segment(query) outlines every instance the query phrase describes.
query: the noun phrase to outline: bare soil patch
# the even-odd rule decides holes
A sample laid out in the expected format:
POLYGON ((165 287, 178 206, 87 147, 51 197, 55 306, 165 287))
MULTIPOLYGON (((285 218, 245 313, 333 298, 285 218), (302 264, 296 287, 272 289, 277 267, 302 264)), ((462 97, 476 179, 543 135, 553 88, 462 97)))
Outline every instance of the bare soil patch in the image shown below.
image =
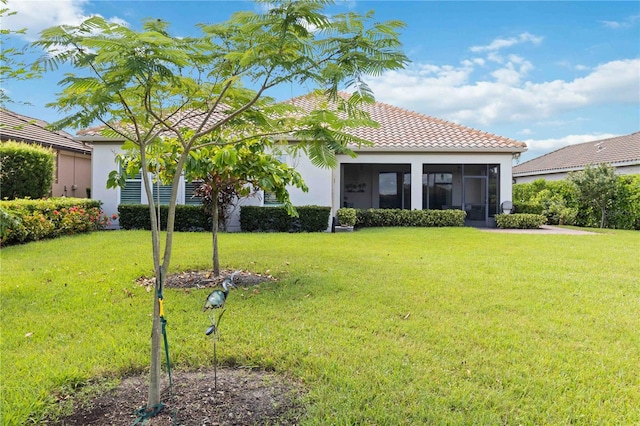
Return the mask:
MULTIPOLYGON (((214 287, 221 284, 224 278, 231 276, 236 271, 228 270, 221 270, 220 276, 214 276, 213 272, 208 270, 202 271, 186 271, 170 275, 165 278, 165 287, 170 288, 201 288, 214 287)), ((273 282, 278 280, 270 274, 259 274, 246 271, 239 271, 234 278, 235 285, 241 287, 247 287, 257 285, 266 282, 273 282)), ((147 287, 152 287, 155 282, 155 278, 141 277, 136 281, 141 285, 147 287)))
MULTIPOLYGON (((169 387, 168 379, 163 385, 162 402, 166 405, 159 414, 147 420, 145 424, 150 426, 195 425, 296 425, 303 412, 300 400, 303 390, 300 384, 274 373, 238 368, 219 368, 217 370, 217 387, 215 383, 213 368, 199 371, 172 371, 173 387, 169 387)), ((144 374, 124 378, 117 387, 87 400, 75 401, 73 413, 52 423, 59 425, 132 425, 137 419, 136 411, 145 406, 148 389, 148 377, 144 374)), ((225 270, 218 279, 210 271, 194 271, 184 272, 167 277, 165 286, 178 288, 193 288, 212 287, 220 283, 224 277, 229 276, 233 271, 225 270)), ((235 283, 239 286, 249 286, 276 279, 270 276, 241 272, 235 276, 235 283)), ((141 285, 152 286, 153 280, 142 277, 138 281, 141 285)))

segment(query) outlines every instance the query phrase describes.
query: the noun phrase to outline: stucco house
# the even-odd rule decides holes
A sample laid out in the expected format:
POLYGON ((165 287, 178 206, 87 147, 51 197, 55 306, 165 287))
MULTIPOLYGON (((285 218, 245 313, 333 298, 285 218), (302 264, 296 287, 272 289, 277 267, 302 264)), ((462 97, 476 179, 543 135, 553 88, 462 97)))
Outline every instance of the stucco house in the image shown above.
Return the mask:
MULTIPOLYGON (((310 205, 331 206, 333 216, 340 207, 369 208, 435 209, 461 209, 467 211, 467 224, 473 226, 493 226, 495 213, 500 213, 501 202, 512 200, 512 158, 527 149, 524 143, 396 107, 380 102, 362 107, 381 125, 377 128, 359 128, 353 131, 354 135, 370 141, 373 145, 355 149, 356 159, 346 155, 338 155, 339 165, 333 169, 316 168, 306 157, 282 157, 282 160, 295 167, 302 175, 309 188, 306 193, 294 188, 290 192, 293 205, 310 205)), ((116 212, 120 203, 147 203, 139 179, 130 181, 124 189, 105 189, 109 172, 115 169, 114 157, 121 151, 121 141, 105 139, 93 130, 79 132, 78 140, 93 143, 92 183, 94 197, 103 201, 103 207, 108 216, 116 212)), ((194 184, 182 181, 177 202, 187 204, 195 202, 190 195, 194 184)), ((269 205, 274 203, 271 197, 263 195, 244 201, 248 204, 269 205)), ((311 97, 303 96, 289 101, 304 108, 311 107, 311 97)), ((232 218, 229 230, 240 229, 237 216, 232 218)), ((169 197, 160 187, 160 201, 169 197)))
POLYGON ((50 131, 45 127, 49 124, 44 121, 23 115, 4 109, 0 109, 0 140, 4 141, 11 140, 44 146, 53 149, 56 157, 55 162, 55 174, 51 192, 51 196, 64 196, 84 198, 89 196, 91 185, 91 147, 76 139, 68 133, 63 131, 50 131))
POLYGON ((615 168, 615 172, 619 174, 640 174, 640 131, 627 135, 567 146, 515 166, 513 170, 514 183, 527 183, 538 179, 555 180, 561 180, 567 178, 570 172, 581 171, 588 165, 607 164, 615 168))

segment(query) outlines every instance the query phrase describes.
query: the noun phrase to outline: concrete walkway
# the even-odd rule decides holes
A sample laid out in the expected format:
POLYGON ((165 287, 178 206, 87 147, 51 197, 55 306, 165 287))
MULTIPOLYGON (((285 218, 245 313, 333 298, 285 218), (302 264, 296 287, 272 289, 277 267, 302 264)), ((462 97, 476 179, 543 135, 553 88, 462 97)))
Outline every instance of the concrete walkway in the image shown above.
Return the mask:
POLYGON ((536 234, 540 235, 547 234, 553 235, 554 234, 579 235, 600 235, 597 233, 588 231, 564 228, 555 226, 547 225, 543 225, 538 229, 511 229, 489 228, 479 228, 480 230, 489 232, 504 233, 527 234, 536 234))

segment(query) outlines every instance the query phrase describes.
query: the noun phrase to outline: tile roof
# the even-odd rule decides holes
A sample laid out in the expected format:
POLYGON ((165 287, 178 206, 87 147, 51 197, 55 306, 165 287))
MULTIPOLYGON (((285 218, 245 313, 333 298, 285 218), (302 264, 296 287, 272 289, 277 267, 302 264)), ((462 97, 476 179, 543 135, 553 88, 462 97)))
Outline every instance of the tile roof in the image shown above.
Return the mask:
POLYGON ((53 131, 46 129, 47 123, 41 120, 15 113, 5 109, 0 109, 0 122, 2 126, 0 129, 0 138, 2 141, 11 140, 21 141, 29 143, 33 143, 56 149, 87 153, 91 153, 91 147, 84 144, 74 139, 74 137, 68 133, 63 131, 53 131))
MULTIPOLYGON (((190 110, 186 111, 181 111, 171 117, 171 122, 175 124, 179 123, 180 127, 184 127, 194 129, 203 123, 205 113, 197 110, 190 110)), ((93 127, 79 130, 77 133, 79 139, 91 138, 96 137, 98 141, 103 138, 101 136, 101 131, 106 127, 103 125, 93 127)), ((207 119, 207 123, 215 123, 224 119, 227 115, 222 111, 216 111, 207 119)), ((220 110, 226 107, 225 105, 220 105, 220 110)), ((133 126, 129 130, 133 131, 133 126)))
POLYGON ((589 164, 597 164, 606 163, 614 165, 635 164, 640 164, 640 132, 627 135, 567 146, 520 164, 513 168, 513 176, 520 176, 536 172, 551 171, 560 171, 570 169, 580 169, 589 164))
MULTIPOLYGON (((371 142, 375 145, 366 149, 385 151, 402 150, 425 151, 492 151, 521 152, 527 149, 525 143, 478 130, 451 122, 379 102, 363 105, 362 109, 368 113, 372 119, 381 125, 377 128, 363 127, 351 130, 351 134, 371 142)), ((308 110, 314 108, 314 101, 312 95, 306 95, 287 101, 308 110)), ((343 98, 350 96, 345 93, 339 93, 343 98)))
MULTIPOLYGON (((375 103, 363 105, 362 109, 370 114, 371 118, 381 125, 377 128, 362 127, 349 130, 352 135, 372 142, 373 146, 360 149, 371 151, 437 151, 521 152, 527 150, 526 143, 484 132, 447 121, 411 111, 380 102, 375 103)), ((285 101, 308 111, 315 109, 317 104, 317 100, 312 93, 285 101)), ((79 137, 99 137, 102 126, 82 130, 78 132, 79 137)), ((185 124, 195 126, 201 122, 200 117, 195 116, 188 119, 185 124)), ((219 113, 210 119, 216 121, 224 117, 223 113, 219 113)), ((347 98, 349 94, 341 92, 340 96, 347 98)))

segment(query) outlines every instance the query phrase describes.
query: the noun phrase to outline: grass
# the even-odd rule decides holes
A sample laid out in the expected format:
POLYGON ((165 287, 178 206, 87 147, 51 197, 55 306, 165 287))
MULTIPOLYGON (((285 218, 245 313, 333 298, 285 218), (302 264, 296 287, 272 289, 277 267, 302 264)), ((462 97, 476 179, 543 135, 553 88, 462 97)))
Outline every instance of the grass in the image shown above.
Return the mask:
MULTIPOLYGON (((231 292, 222 326, 223 340, 218 346, 218 358, 227 365, 254 366, 280 372, 304 382, 307 389, 305 424, 640 424, 640 281, 640 232, 612 231, 597 235, 542 235, 489 233, 474 229, 367 229, 349 234, 225 234, 220 236, 222 266, 274 274, 280 282, 231 292)), ((117 378, 148 368, 151 295, 134 280, 153 271, 148 233, 121 231, 82 235, 3 249, 0 291, 0 375, 3 424, 37 423, 45 416, 70 410, 64 396, 112 386, 117 378)), ((178 369, 212 366, 211 340, 204 334, 209 322, 200 309, 209 290, 165 290, 165 303, 172 359, 178 369)), ((210 234, 176 234, 172 270, 203 269, 210 265, 210 234)))

